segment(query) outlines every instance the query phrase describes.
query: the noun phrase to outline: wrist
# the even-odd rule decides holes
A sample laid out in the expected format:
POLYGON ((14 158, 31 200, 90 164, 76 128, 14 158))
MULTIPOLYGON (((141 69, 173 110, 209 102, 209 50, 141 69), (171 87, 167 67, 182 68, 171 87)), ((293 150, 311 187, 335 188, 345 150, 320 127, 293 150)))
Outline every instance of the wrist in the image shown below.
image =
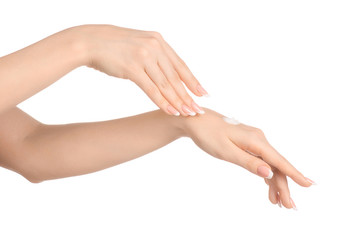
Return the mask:
POLYGON ((175 117, 177 116, 169 116, 172 120, 175 127, 178 131, 180 135, 180 137, 192 137, 199 128, 207 129, 209 124, 205 124, 207 123, 215 121, 219 121, 223 115, 222 115, 211 110, 205 107, 202 107, 206 114, 198 114, 195 116, 187 116, 185 117, 181 116, 175 117))
POLYGON ((164 113, 167 117, 169 120, 170 125, 172 129, 174 129, 176 133, 178 138, 183 137, 188 137, 189 135, 187 129, 187 119, 188 117, 168 115, 164 113))
POLYGON ((87 32, 91 25, 79 25, 81 26, 77 26, 66 29, 66 33, 67 33, 70 39, 70 43, 69 45, 73 54, 77 57, 77 61, 79 66, 87 66, 90 64, 92 57, 92 52, 94 51, 94 47, 89 39, 87 32))
MULTIPOLYGON (((169 116, 170 119, 172 124, 177 131, 179 135, 179 137, 191 137, 196 126, 200 124, 200 122, 205 121, 204 118, 208 116, 200 115, 199 114, 195 116, 185 116, 187 117, 181 116, 169 116)), ((206 111, 208 111, 207 108, 206 111)))

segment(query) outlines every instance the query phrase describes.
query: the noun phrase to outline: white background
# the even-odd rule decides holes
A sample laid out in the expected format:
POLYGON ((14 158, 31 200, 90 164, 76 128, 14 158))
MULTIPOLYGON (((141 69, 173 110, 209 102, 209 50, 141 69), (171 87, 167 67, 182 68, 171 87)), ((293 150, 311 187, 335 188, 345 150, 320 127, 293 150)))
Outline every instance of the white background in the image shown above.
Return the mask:
MULTIPOLYGON (((299 211, 283 209, 269 203, 266 185, 262 179, 235 165, 213 158, 196 147, 190 139, 182 138, 146 156, 97 173, 34 184, 27 182, 22 176, 5 169, 0 169, 0 239, 214 239, 361 239, 361 148, 361 108, 362 18, 360 1, 185 1, 115 1, 13 1, 2 1, 0 11, 0 55, 11 53, 65 28, 86 23, 103 23, 138 29, 158 31, 183 59, 211 95, 210 99, 197 99, 199 104, 236 118, 241 122, 263 129, 270 142, 306 176, 317 182, 317 186, 303 188, 289 180, 291 194, 299 211)), ((20 104, 19 107, 40 121, 48 124, 104 120, 125 117, 157 108, 133 82, 111 77, 89 68, 82 67, 73 71, 51 86, 20 104)))

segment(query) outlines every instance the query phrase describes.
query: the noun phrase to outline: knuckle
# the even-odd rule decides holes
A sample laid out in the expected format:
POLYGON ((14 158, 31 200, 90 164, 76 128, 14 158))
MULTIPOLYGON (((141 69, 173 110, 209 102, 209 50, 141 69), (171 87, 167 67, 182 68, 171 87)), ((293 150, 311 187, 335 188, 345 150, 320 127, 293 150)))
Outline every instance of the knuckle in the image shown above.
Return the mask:
POLYGON ((162 96, 159 100, 159 107, 162 108, 166 109, 167 105, 168 107, 168 101, 164 98, 162 96))
POLYGON ((170 85, 166 79, 161 80, 158 84, 159 88, 163 91, 165 91, 169 90, 170 86, 170 85))
POLYGON ((170 78, 169 76, 170 80, 172 80, 174 82, 180 81, 180 78, 178 74, 174 69, 170 74, 170 78))
POLYGON ((145 87, 145 91, 151 96, 156 96, 158 93, 158 91, 156 87, 152 85, 148 85, 145 87))
POLYGON ((159 39, 163 38, 162 37, 162 36, 159 32, 155 31, 149 31, 149 35, 154 38, 159 39))
POLYGON ((158 39, 154 37, 151 37, 147 39, 147 44, 153 48, 159 47, 160 45, 159 41, 158 39))
POLYGON ((185 68, 187 68, 187 66, 185 62, 185 61, 180 58, 177 62, 178 67, 185 68))
POLYGON ((254 126, 251 130, 253 136, 259 140, 264 140, 265 138, 264 132, 260 129, 258 128, 254 128, 254 126))
POLYGON ((138 48, 137 52, 140 57, 143 58, 148 58, 150 56, 150 52, 147 48, 143 47, 139 47, 141 48, 138 48))
POLYGON ((258 128, 254 128, 254 130, 253 130, 256 135, 264 135, 263 131, 262 130, 258 128))

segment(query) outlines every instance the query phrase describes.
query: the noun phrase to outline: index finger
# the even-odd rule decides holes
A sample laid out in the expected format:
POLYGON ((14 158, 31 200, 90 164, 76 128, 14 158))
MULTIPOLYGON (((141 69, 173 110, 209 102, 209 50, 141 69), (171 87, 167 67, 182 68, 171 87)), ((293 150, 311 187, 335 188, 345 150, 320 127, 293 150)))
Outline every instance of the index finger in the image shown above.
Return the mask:
POLYGON ((193 74, 186 64, 177 54, 167 42, 163 40, 164 51, 165 50, 180 78, 185 84, 189 90, 195 94, 197 96, 208 96, 208 94, 206 90, 202 87, 200 83, 193 74))
POLYGON ((312 182, 308 179, 300 172, 286 159, 271 146, 272 145, 266 144, 268 145, 262 149, 264 150, 261 150, 261 156, 264 161, 271 165, 275 167, 281 172, 288 176, 294 181, 301 186, 306 187, 312 186, 312 182))

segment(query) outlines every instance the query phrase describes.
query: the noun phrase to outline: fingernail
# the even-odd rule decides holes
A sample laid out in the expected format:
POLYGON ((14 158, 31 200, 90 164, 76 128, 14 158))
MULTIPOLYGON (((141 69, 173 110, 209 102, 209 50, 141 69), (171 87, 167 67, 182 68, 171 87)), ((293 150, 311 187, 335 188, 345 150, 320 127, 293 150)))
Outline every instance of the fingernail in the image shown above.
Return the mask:
POLYGON ((270 179, 273 177, 273 173, 268 167, 264 166, 259 166, 257 169, 257 171, 258 175, 265 178, 270 179))
POLYGON ((294 210, 297 211, 297 208, 293 200, 291 199, 293 198, 290 198, 290 202, 294 210))
POLYGON ((183 104, 182 106, 182 110, 187 114, 191 116, 195 116, 196 114, 196 113, 190 110, 187 106, 183 104))
POLYGON ((175 116, 180 116, 180 114, 175 108, 170 105, 167 107, 167 109, 168 111, 175 116))
POLYGON ((209 95, 205 89, 199 84, 198 86, 197 84, 197 89, 199 93, 206 97, 209 97, 209 95))
POLYGON ((310 179, 306 177, 304 178, 313 185, 317 185, 317 183, 310 179))
POLYGON ((280 208, 282 208, 281 201, 279 194, 277 196, 278 203, 277 203, 280 208))
POLYGON ((201 106, 199 106, 194 102, 192 102, 192 107, 197 110, 195 111, 200 114, 204 114, 206 112, 199 107, 201 106))

